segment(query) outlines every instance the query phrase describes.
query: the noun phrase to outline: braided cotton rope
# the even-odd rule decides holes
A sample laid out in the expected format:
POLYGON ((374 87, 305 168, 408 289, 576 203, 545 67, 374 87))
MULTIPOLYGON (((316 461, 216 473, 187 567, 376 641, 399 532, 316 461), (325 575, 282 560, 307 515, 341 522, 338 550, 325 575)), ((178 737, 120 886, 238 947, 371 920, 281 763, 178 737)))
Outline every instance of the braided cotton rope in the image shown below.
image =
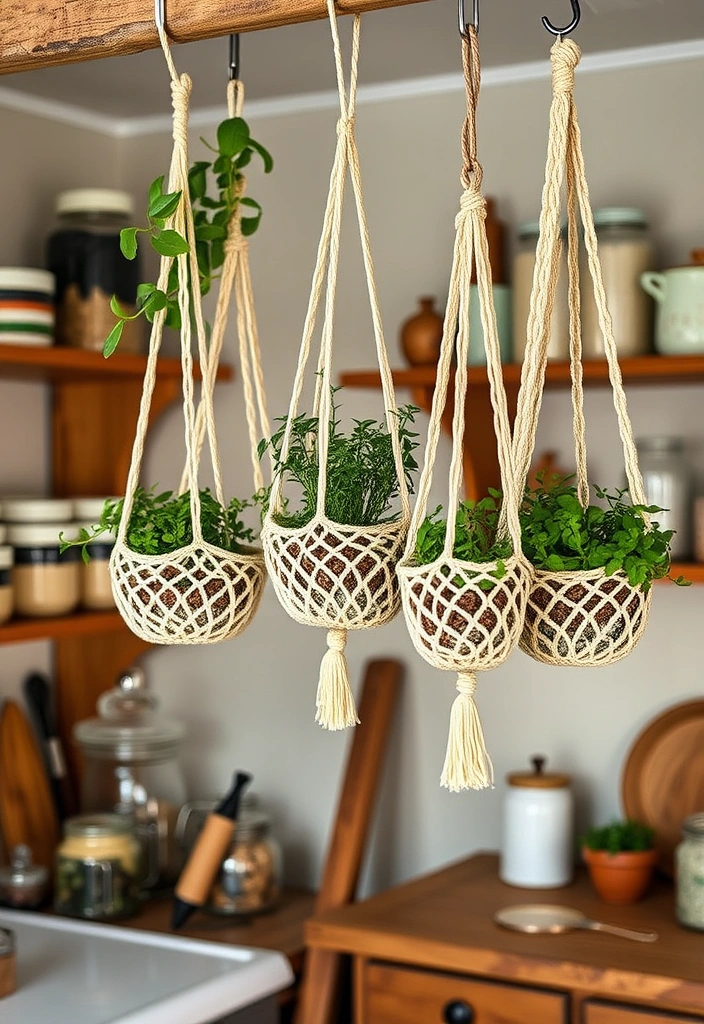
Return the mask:
MULTIPOLYGON (((514 434, 514 454, 517 480, 524 486, 532 456, 544 385, 549 325, 559 270, 561 193, 566 171, 568 218, 568 257, 573 425, 579 501, 586 508, 589 502, 581 354, 577 205, 584 228, 585 246, 594 289, 631 497, 636 504, 646 503, 603 282, 583 158, 580 131, 574 99, 575 70, 582 53, 572 40, 559 40, 552 48, 553 85, 548 152, 535 271, 527 331, 527 342, 514 434)), ((630 585, 623 572, 608 577, 603 569, 563 572, 535 570, 520 647, 539 661, 557 665, 606 665, 626 656, 640 639, 647 623, 651 596, 630 585)))
POLYGON ((404 556, 399 567, 404 614, 415 649, 434 667, 458 672, 458 695, 452 708, 447 754, 440 783, 452 790, 487 787, 493 780, 492 766, 485 747, 480 721, 473 695, 476 685, 475 670, 494 668, 506 659, 519 640, 531 568, 522 555, 519 516, 519 492, 514 475, 509 418, 503 380, 496 318, 492 297, 490 261, 485 225, 486 203, 481 194, 482 169, 477 159, 476 114, 480 82, 480 62, 477 34, 471 27, 462 47, 467 100, 467 113, 462 132, 463 167, 461 180, 464 190, 455 224, 456 232, 452 269, 424 465, 404 556), (469 342, 469 309, 472 263, 476 264, 478 291, 503 495, 499 538, 510 538, 514 554, 505 561, 505 575, 496 579, 497 563, 470 563, 453 557, 461 489, 469 342), (456 362, 451 461, 446 532, 443 553, 434 563, 419 566, 414 559, 417 536, 426 514, 442 420, 455 353, 456 362))
MULTIPOLYGON (((190 77, 176 72, 165 34, 160 29, 160 38, 171 77, 173 112, 173 148, 168 190, 182 192, 183 198, 172 218, 172 226, 189 240, 189 253, 177 258, 179 306, 182 314, 181 343, 186 460, 180 491, 189 490, 193 542, 166 555, 152 556, 134 553, 127 545, 127 530, 139 479, 166 311, 156 312, 151 333, 145 378, 119 530, 110 565, 113 594, 122 617, 133 632, 148 642, 202 644, 231 638, 245 628, 256 610, 266 577, 262 553, 233 554, 203 541, 198 475, 202 444, 207 434, 217 500, 224 506, 222 476, 214 422, 213 393, 233 280, 243 279, 240 289, 243 302, 250 302, 249 311, 239 312, 250 326, 254 323, 245 246, 241 234, 238 216, 231 223, 211 347, 207 347, 199 288, 188 285, 198 281, 193 215, 188 198, 188 104, 191 88, 190 77), (192 321, 195 325, 199 358, 203 376, 200 405, 194 412, 193 360, 191 352, 192 321)), ((245 338, 240 332, 240 348, 255 365, 255 386, 262 424, 268 429, 259 360, 256 329, 245 338)), ((256 427, 250 384, 247 412, 251 445, 256 453, 256 427)), ((157 287, 165 291, 172 260, 162 257, 157 287)), ((258 461, 254 467, 255 487, 263 485, 258 461)), ((234 87, 229 96, 231 112, 236 104, 234 87)), ((249 378, 248 368, 243 357, 243 375, 249 378)))
POLYGON ((275 523, 284 506, 282 473, 275 480, 261 536, 267 567, 280 603, 295 621, 328 629, 328 650, 322 662, 317 697, 317 721, 326 728, 339 729, 356 723, 357 719, 344 652, 347 630, 373 628, 396 616, 401 602, 394 568, 403 550, 410 516, 410 503, 404 471, 393 384, 384 338, 362 191, 361 174, 355 136, 355 113, 361 20, 358 14, 354 19, 349 92, 346 88, 334 1, 327 0, 341 111, 337 126, 337 142, 324 218, 285 431, 282 440, 281 461, 287 458, 306 373, 318 309, 325 288, 325 301, 313 414, 318 417, 318 482, 316 514, 303 528, 286 528, 275 523), (394 521, 373 526, 351 526, 334 523, 325 516, 327 479, 328 430, 332 414, 332 378, 333 324, 344 192, 348 167, 351 176, 387 424, 399 486, 400 516, 394 521))

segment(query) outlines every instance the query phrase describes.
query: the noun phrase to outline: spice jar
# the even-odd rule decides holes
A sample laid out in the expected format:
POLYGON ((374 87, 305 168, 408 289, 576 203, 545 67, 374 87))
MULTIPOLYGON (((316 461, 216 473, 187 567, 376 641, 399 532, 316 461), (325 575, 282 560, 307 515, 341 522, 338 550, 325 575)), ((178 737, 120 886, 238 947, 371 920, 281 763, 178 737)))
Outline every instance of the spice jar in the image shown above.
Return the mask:
POLYGON ((509 789, 504 801, 503 826, 503 838, 500 862, 500 879, 510 885, 528 888, 555 888, 567 885, 572 881, 574 867, 573 804, 569 775, 543 772, 545 758, 537 756, 532 758, 533 772, 519 772, 510 774, 507 778, 509 789))
MULTIPOLYGON (((88 562, 81 560, 80 567, 80 586, 81 594, 80 603, 83 608, 91 610, 107 610, 115 607, 109 570, 109 563, 116 539, 115 534, 104 533, 87 545, 88 562)), ((76 524, 75 529, 79 530, 83 528, 89 531, 95 525, 94 520, 76 524)))
MULTIPOLYGON (((540 226, 538 220, 520 225, 518 232, 518 245, 513 265, 513 355, 516 362, 523 362, 527 340, 527 330, 540 226)), ((552 317, 548 350, 548 360, 568 360, 570 356, 569 345, 569 316, 567 262, 566 250, 563 245, 558 281, 552 317)))
POLYGON ((704 813, 696 813, 686 818, 682 826, 682 840, 675 852, 676 900, 676 916, 679 923, 687 927, 704 931, 704 813))
POLYGON ((16 945, 14 933, 8 929, 0 928, 0 998, 10 995, 16 991, 16 945))
MULTIPOLYGON (((115 322, 115 317, 110 308, 111 297, 115 294, 126 313, 135 312, 137 289, 140 279, 139 255, 133 260, 126 260, 120 249, 120 230, 130 224, 133 217, 133 204, 131 196, 125 192, 100 188, 84 188, 59 193, 56 200, 56 227, 48 239, 47 264, 56 277, 56 340, 58 344, 99 351, 115 322)), ((126 320, 119 347, 121 352, 140 352, 143 339, 140 321, 126 320)))
POLYGON ((132 830, 132 822, 129 817, 115 814, 80 815, 67 820, 64 827, 65 837, 57 852, 55 906, 57 912, 65 915, 91 919, 110 919, 131 916, 138 908, 138 880, 141 873, 141 848, 132 830))
POLYGON ((14 604, 12 581, 13 549, 9 546, 0 546, 0 624, 7 622, 11 617, 13 612, 14 604))
POLYGON ((18 497, 3 498, 0 504, 0 514, 4 522, 22 524, 47 523, 66 523, 74 517, 74 507, 72 499, 18 497))
POLYGON ((53 342, 55 318, 54 305, 55 280, 53 275, 44 270, 16 267, 0 267, 0 344, 35 346, 50 346, 53 342))
POLYGON ((186 800, 185 783, 178 756, 185 733, 184 725, 159 715, 159 700, 147 690, 143 671, 135 666, 121 676, 114 688, 100 696, 97 703, 98 717, 79 722, 74 728, 73 734, 84 760, 80 796, 81 810, 88 812, 114 812, 132 817, 145 855, 146 869, 141 881, 142 888, 153 888, 172 884, 178 878, 183 862, 183 852, 176 840, 176 825, 180 809, 186 800))
POLYGON ((277 905, 281 891, 282 861, 280 846, 270 835, 271 820, 267 814, 260 810, 245 808, 241 812, 235 827, 232 843, 208 898, 207 908, 216 914, 231 915, 248 915, 269 911, 277 905))
POLYGON ((692 552, 692 515, 693 471, 685 455, 684 438, 658 436, 636 440, 640 470, 643 478, 644 491, 647 504, 656 505, 665 510, 654 517, 662 529, 676 531, 670 542, 671 555, 678 559, 688 558, 692 552))
POLYGON ((8 539, 14 550, 14 566, 12 570, 12 581, 15 611, 20 615, 31 617, 58 616, 71 613, 78 605, 80 596, 79 551, 76 547, 60 552, 59 533, 69 537, 73 535, 74 527, 72 523, 35 523, 27 525, 11 525, 8 530, 8 539))
MULTIPOLYGON (((640 285, 641 275, 655 264, 656 255, 649 233, 646 217, 642 210, 627 208, 607 208, 594 211, 594 221, 598 244, 598 251, 607 303, 613 324, 614 336, 619 356, 632 356, 649 352, 652 342, 653 304, 640 285)), ((603 359, 605 355, 603 337, 600 327, 592 280, 586 261, 586 256, 583 252, 580 271, 583 355, 588 359, 603 359)))
POLYGON ((10 866, 0 868, 0 905, 18 909, 33 909, 41 906, 47 894, 48 871, 46 867, 33 864, 31 848, 21 843, 13 848, 10 866))

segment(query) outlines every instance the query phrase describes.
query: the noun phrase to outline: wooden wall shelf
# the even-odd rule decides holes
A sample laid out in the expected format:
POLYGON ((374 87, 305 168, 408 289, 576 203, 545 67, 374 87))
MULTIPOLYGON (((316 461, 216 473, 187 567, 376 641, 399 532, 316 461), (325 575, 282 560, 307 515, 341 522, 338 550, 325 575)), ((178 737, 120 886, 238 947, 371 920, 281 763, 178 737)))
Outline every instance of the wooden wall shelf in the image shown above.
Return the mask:
MULTIPOLYGON (((54 346, 36 347, 17 345, 0 345, 0 378, 49 381, 142 380, 146 367, 146 357, 141 355, 116 353, 106 360, 101 353, 74 348, 54 346)), ((161 357, 158 364, 158 378, 179 382, 181 377, 181 363, 179 358, 161 357)), ((221 365, 218 371, 218 380, 231 380, 233 375, 231 366, 221 365)), ((200 369, 196 366, 195 376, 200 379, 200 369)))
POLYGON ((45 640, 53 640, 83 636, 90 634, 100 634, 118 631, 124 628, 123 620, 117 611, 106 611, 104 612, 79 612, 75 614, 61 617, 28 619, 20 618, 11 620, 0 628, 0 644, 11 644, 45 640))

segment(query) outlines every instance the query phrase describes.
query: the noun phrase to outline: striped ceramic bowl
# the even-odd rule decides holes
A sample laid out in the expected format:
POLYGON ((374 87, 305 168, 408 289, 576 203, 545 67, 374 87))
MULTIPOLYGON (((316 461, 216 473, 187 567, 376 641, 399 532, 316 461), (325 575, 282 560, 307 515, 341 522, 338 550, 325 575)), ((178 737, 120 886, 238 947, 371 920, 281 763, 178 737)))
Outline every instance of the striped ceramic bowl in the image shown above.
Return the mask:
POLYGON ((0 344, 47 346, 53 344, 55 315, 54 308, 55 278, 50 272, 34 268, 0 267, 0 344))

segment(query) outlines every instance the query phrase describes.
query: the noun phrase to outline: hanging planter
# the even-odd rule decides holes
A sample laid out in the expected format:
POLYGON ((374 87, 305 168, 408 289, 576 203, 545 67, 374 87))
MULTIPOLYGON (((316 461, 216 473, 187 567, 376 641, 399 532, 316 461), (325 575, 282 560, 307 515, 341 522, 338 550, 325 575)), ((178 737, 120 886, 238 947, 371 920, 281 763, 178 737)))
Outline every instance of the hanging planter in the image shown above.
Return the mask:
POLYGON ((575 69, 582 53, 572 40, 559 39, 552 48, 553 88, 547 165, 526 351, 514 431, 514 460, 517 478, 524 485, 532 458, 546 370, 549 330, 559 269, 560 241, 560 199, 565 176, 567 181, 570 342, 576 478, 528 490, 521 513, 524 550, 534 566, 520 647, 533 658, 543 663, 564 666, 594 666, 614 663, 629 654, 645 632, 651 603, 651 581, 669 574, 669 531, 662 531, 649 517, 661 509, 647 506, 618 362, 611 318, 607 306, 586 179, 574 95, 575 69), (601 504, 590 504, 589 495, 582 382, 577 207, 580 211, 589 269, 592 278, 625 462, 628 491, 611 494, 596 488, 601 504))
POLYGON ((336 147, 325 216, 289 411, 281 431, 272 438, 276 473, 261 535, 267 568, 280 604, 297 623, 328 629, 328 650, 322 661, 317 696, 317 721, 325 728, 340 729, 358 722, 344 652, 348 630, 375 628, 391 620, 401 608, 395 568, 404 548, 410 516, 408 472, 414 467, 412 436, 406 427, 413 414, 412 407, 397 411, 375 286, 354 128, 360 29, 360 17, 355 15, 349 96, 345 84, 334 3, 328 2, 341 108, 336 147), (360 422, 347 438, 338 427, 332 382, 333 323, 342 208, 348 167, 351 174, 385 408, 385 425, 360 422), (312 418, 298 415, 316 317, 325 285, 326 296, 312 418), (284 481, 294 479, 303 490, 303 510, 292 514, 283 493, 284 481), (393 510, 397 498, 401 512, 393 510))
MULTIPOLYGON (((91 534, 84 530, 77 542, 85 545, 106 530, 118 534, 109 564, 114 598, 123 619, 136 635, 153 644, 204 644, 232 638, 247 627, 258 606, 266 576, 263 553, 250 545, 254 534, 242 524, 241 513, 263 496, 263 479, 257 448, 258 436, 269 431, 253 302, 246 237, 257 227, 262 208, 244 194, 245 180, 241 170, 256 152, 263 156, 265 170, 271 170, 271 156, 251 137, 241 114, 243 92, 240 82, 230 81, 228 94, 229 118, 218 127, 218 154, 213 164, 203 161, 188 167, 187 127, 190 78, 177 75, 161 24, 158 30, 171 75, 174 112, 174 145, 167 193, 160 178, 151 187, 149 197, 149 228, 152 244, 162 258, 157 285, 140 285, 141 311, 152 323, 147 368, 125 496, 120 502, 107 502, 101 521, 91 534), (138 482, 164 324, 180 328, 186 461, 178 495, 140 489, 138 482), (255 495, 253 501, 225 502, 213 410, 213 393, 233 289, 237 300, 239 344, 255 495), (219 268, 220 282, 215 318, 208 345, 200 300, 219 268), (197 484, 205 435, 215 479, 215 495, 197 484), (201 399, 196 412, 193 389, 192 330, 196 335, 202 375, 201 399), (218 198, 207 197, 207 173, 212 169, 217 178, 218 198), (254 216, 242 217, 242 207, 255 208, 254 216)), ((126 316, 115 301, 118 321, 106 342, 105 356, 115 351, 126 316)), ((122 235, 122 248, 128 257, 136 252, 137 228, 122 235)))
POLYGON ((494 779, 473 694, 477 683, 475 673, 501 665, 518 643, 522 627, 531 569, 522 554, 518 512, 520 495, 515 485, 507 404, 503 381, 497 323, 492 299, 491 274, 485 223, 486 203, 481 194, 482 170, 476 156, 476 111, 480 82, 479 50, 476 29, 469 27, 463 37, 463 57, 467 97, 467 114, 463 134, 463 194, 457 221, 452 271, 423 471, 405 553, 398 570, 405 618, 413 644, 420 655, 434 667, 458 673, 457 696, 452 709, 448 745, 441 783, 451 790, 487 787, 494 779), (478 502, 460 502, 469 344, 469 303, 472 268, 475 266, 501 477, 501 492, 495 491, 478 502), (426 514, 443 414, 446 405, 453 355, 456 362, 449 496, 446 523, 426 514))

